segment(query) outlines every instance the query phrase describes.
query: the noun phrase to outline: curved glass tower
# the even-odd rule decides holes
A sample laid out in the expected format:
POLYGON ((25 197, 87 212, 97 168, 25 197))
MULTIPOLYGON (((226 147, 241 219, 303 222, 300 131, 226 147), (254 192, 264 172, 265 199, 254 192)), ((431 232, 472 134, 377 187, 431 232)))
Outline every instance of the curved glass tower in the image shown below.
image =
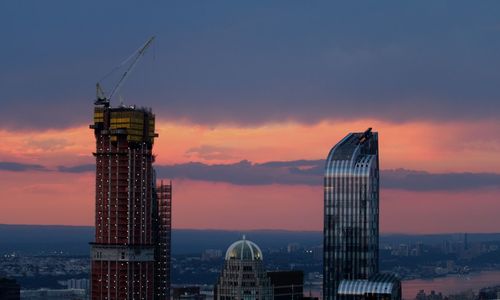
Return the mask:
POLYGON ((378 272, 379 204, 379 169, 378 146, 378 134, 370 130, 359 133, 350 133, 331 149, 326 162, 324 182, 324 260, 323 299, 329 300, 343 298, 336 293, 341 280, 367 279, 378 272))

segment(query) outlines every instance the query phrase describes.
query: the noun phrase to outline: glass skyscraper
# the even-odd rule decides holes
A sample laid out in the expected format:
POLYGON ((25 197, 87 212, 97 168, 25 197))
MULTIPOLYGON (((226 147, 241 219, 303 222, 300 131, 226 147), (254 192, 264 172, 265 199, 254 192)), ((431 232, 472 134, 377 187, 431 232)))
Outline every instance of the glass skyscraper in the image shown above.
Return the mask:
POLYGON ((324 300, 339 299, 344 298, 336 293, 340 284, 343 280, 367 280, 378 273, 379 219, 379 173, 378 134, 370 129, 364 132, 350 133, 331 149, 326 161, 324 184, 324 263, 323 296, 324 300))

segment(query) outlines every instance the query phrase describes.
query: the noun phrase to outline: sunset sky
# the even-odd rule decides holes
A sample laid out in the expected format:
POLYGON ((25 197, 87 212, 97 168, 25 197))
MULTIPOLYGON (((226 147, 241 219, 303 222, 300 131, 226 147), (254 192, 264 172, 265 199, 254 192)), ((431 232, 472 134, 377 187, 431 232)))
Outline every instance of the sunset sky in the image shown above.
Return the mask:
MULTIPOLYGON (((333 3, 324 1, 169 1, 165 3, 70 1, 31 1, 0 2, 0 104, 0 224, 44 224, 93 225, 94 213, 93 133, 90 129, 96 82, 118 65, 151 36, 158 37, 114 101, 152 108, 156 115, 159 138, 155 141, 156 165, 159 177, 173 181, 173 226, 181 228, 322 230, 323 202, 322 176, 323 162, 330 149, 349 132, 371 128, 379 133, 381 172, 381 231, 388 232, 421 233, 462 232, 500 232, 500 75, 500 2, 428 1, 402 2, 398 1, 333 3)), ((110 92, 122 69, 101 81, 106 90, 110 92)))

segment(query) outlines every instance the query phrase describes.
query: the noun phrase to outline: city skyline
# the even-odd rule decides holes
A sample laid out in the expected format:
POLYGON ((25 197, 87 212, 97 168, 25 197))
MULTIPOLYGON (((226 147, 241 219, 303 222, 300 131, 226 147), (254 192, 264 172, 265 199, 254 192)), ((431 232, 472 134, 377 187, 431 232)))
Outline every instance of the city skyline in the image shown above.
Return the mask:
MULTIPOLYGON (((381 231, 415 233, 470 232, 498 232, 500 221, 495 213, 500 209, 500 145, 499 92, 495 81, 500 59, 499 19, 494 13, 500 4, 492 3, 478 5, 454 4, 394 4, 369 5, 358 11, 356 4, 278 4, 191 4, 179 3, 139 6, 127 2, 115 16, 115 5, 105 4, 96 12, 91 1, 87 4, 40 4, 0 3, 0 31, 9 41, 0 51, 5 60, 0 82, 2 93, 0 117, 0 197, 2 201, 0 224, 29 224, 92 225, 94 220, 93 136, 88 131, 94 83, 126 57, 130 51, 151 34, 157 34, 157 45, 153 47, 121 93, 124 103, 152 107, 157 115, 156 128, 161 138, 155 145, 156 165, 161 176, 174 180, 176 192, 174 228, 322 230, 323 182, 316 172, 332 143, 342 138, 344 133, 373 127, 381 135, 381 231), (90 24, 91 18, 102 19, 104 15, 110 18, 109 24, 90 24), (243 218, 248 214, 259 214, 259 221, 243 218)), ((113 85, 105 81, 105 89, 113 85)))

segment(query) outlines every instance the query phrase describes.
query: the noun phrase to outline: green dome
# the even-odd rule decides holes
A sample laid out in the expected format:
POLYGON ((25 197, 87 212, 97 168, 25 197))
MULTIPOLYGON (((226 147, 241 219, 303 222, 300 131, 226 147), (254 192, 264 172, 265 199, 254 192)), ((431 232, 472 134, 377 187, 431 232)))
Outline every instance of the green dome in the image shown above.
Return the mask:
POLYGON ((238 259, 239 260, 262 260, 263 257, 262 252, 258 246, 254 243, 250 241, 245 239, 245 236, 243 236, 243 239, 236 242, 230 245, 226 252, 225 259, 228 260, 238 259))

